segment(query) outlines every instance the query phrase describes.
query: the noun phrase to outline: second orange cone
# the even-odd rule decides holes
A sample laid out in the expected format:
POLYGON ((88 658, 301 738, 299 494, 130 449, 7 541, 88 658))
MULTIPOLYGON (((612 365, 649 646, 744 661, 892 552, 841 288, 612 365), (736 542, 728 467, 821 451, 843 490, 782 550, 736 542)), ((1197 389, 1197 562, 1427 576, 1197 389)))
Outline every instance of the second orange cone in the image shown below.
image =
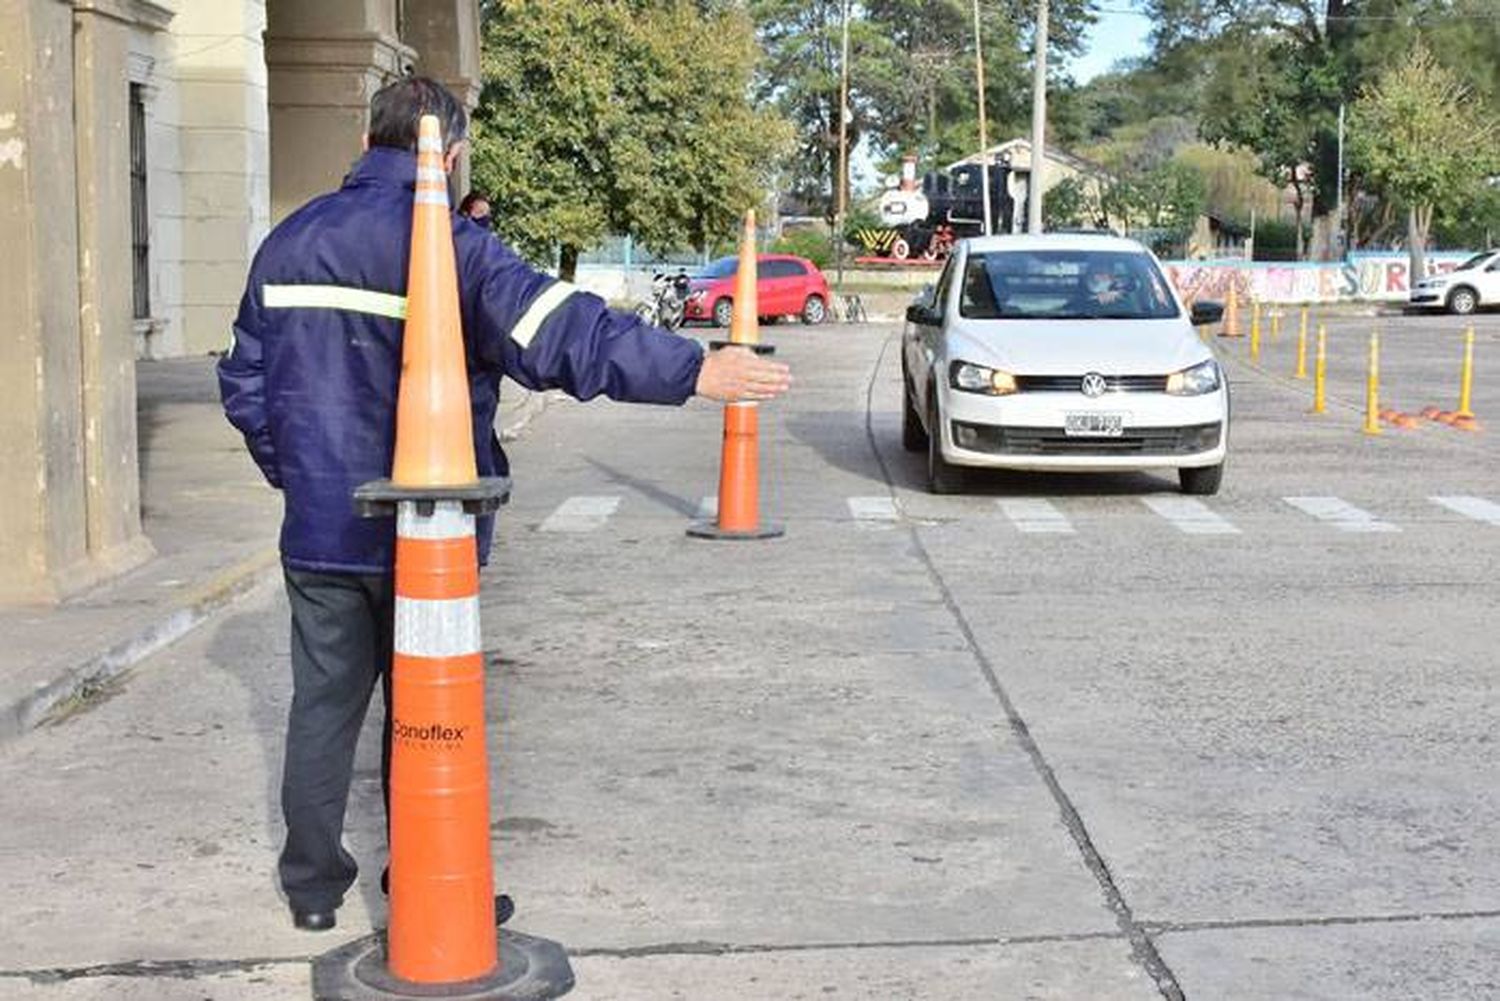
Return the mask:
MULTIPOLYGON (((784 534, 784 526, 762 523, 759 510, 759 492, 758 403, 750 401, 725 404, 717 520, 694 523, 688 530, 689 535, 702 538, 749 540, 777 537, 784 534)), ((737 267, 729 341, 712 343, 713 350, 742 346, 761 354, 770 354, 774 349, 758 342, 757 262, 754 213, 752 209, 746 213, 737 267)))

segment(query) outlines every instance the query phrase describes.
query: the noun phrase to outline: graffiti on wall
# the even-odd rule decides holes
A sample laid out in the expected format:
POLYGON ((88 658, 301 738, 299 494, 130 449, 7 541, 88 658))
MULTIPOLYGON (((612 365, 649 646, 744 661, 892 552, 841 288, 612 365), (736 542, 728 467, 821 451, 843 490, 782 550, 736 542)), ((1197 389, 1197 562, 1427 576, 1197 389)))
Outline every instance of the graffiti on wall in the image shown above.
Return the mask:
MULTIPOLYGON (((1340 261, 1317 263, 1250 262, 1225 260, 1164 262, 1164 268, 1184 299, 1224 300, 1232 284, 1238 298, 1270 302, 1332 302, 1344 300, 1405 301, 1410 287, 1408 257, 1404 254, 1359 253, 1340 261)), ((1440 253, 1427 255, 1429 274, 1446 273, 1469 257, 1469 253, 1440 253)))

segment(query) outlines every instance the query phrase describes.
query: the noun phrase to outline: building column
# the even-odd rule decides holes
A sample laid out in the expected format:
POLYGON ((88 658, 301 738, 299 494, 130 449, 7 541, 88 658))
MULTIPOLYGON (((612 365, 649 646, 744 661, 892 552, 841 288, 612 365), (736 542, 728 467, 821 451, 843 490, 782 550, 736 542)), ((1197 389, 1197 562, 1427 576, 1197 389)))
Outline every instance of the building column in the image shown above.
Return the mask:
POLYGON ((85 484, 85 532, 89 556, 101 573, 115 574, 148 558, 154 552, 141 530, 138 465, 132 272, 129 262, 131 227, 128 58, 130 28, 138 19, 158 28, 170 21, 171 12, 143 0, 75 0, 73 45, 75 142, 83 469, 85 484))
POLYGON ((0 338, 0 382, 7 387, 0 411, 0 506, 0 602, 52 601, 88 580, 83 467, 83 430, 79 397, 80 371, 78 252, 73 128, 73 11, 69 0, 0 0, 0 225, 6 235, 6 267, 0 270, 0 315, 6 317, 7 336, 0 338))
POLYGON ((269 229, 270 199, 266 69, 261 40, 266 18, 265 0, 195 0, 181 3, 171 28, 175 54, 181 225, 182 353, 199 354, 225 350, 253 254, 269 229))
POLYGON ((290 0, 270 0, 265 45, 268 72, 271 142, 271 204, 273 220, 279 220, 314 196, 334 190, 361 153, 361 141, 367 131, 367 105, 376 90, 411 67, 415 53, 399 39, 396 0, 322 0, 318 4, 290 0))
MULTIPOLYGON (((480 59, 481 25, 478 0, 405 0, 401 38, 417 52, 417 71, 444 84, 461 102, 470 113, 477 107, 482 87, 480 59)), ((454 169, 454 186, 461 196, 469 189, 470 177, 468 157, 464 155, 454 169)))

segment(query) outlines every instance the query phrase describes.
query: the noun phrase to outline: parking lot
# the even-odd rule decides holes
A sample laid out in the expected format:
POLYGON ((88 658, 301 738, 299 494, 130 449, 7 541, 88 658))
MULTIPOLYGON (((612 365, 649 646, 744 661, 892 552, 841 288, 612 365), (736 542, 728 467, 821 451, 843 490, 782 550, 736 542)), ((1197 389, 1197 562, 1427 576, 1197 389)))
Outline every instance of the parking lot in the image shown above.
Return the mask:
MULTIPOLYGON (((1461 322, 1349 315, 1330 318, 1329 414, 1310 417, 1311 387, 1291 378, 1295 323, 1248 365, 1245 342, 1218 339, 1235 397, 1229 468, 1220 495, 1184 499, 1171 475, 981 475, 962 496, 927 495, 920 457, 901 450, 896 325, 779 326, 765 332, 797 372, 791 396, 762 410, 763 511, 788 529, 781 541, 727 545, 689 539, 683 530, 715 493, 721 411, 552 402, 510 447, 517 480, 484 593, 498 882, 518 900, 517 928, 559 940, 573 953, 579 998, 1140 999, 1440 999, 1493 997, 1500 982, 1500 806, 1493 649, 1500 496, 1492 434, 1437 426, 1362 435, 1363 353, 1372 323, 1382 330, 1387 398, 1407 411, 1456 399, 1461 322)), ((325 946, 291 930, 271 878, 279 828, 272 805, 287 662, 283 602, 271 588, 153 659, 112 700, 10 747, 0 764, 8 826, 2 873, 12 893, 1 995, 22 998, 281 998, 306 993, 306 957, 325 946), (115 825, 99 825, 96 812, 123 787, 134 791, 115 825), (100 922, 101 901, 133 922, 100 922)), ((376 741, 366 739, 348 836, 367 873, 378 870, 381 829, 376 741)), ((1481 316, 1474 408, 1488 416, 1500 323, 1481 316)), ((339 916, 350 937, 385 920, 379 891, 363 880, 339 916)))

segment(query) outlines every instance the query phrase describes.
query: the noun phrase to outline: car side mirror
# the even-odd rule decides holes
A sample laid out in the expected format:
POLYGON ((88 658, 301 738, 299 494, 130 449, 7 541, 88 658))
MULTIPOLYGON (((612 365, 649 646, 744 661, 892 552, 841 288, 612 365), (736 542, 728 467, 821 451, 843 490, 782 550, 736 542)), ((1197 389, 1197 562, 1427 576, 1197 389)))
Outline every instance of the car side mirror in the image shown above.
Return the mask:
POLYGON ((1191 325, 1196 326, 1203 326, 1217 323, 1222 320, 1225 306, 1220 302, 1201 301, 1192 303, 1191 312, 1191 325))
POLYGON ((935 291, 932 285, 928 284, 923 287, 906 311, 906 319, 913 323, 935 325, 939 320, 938 311, 935 307, 935 291))

